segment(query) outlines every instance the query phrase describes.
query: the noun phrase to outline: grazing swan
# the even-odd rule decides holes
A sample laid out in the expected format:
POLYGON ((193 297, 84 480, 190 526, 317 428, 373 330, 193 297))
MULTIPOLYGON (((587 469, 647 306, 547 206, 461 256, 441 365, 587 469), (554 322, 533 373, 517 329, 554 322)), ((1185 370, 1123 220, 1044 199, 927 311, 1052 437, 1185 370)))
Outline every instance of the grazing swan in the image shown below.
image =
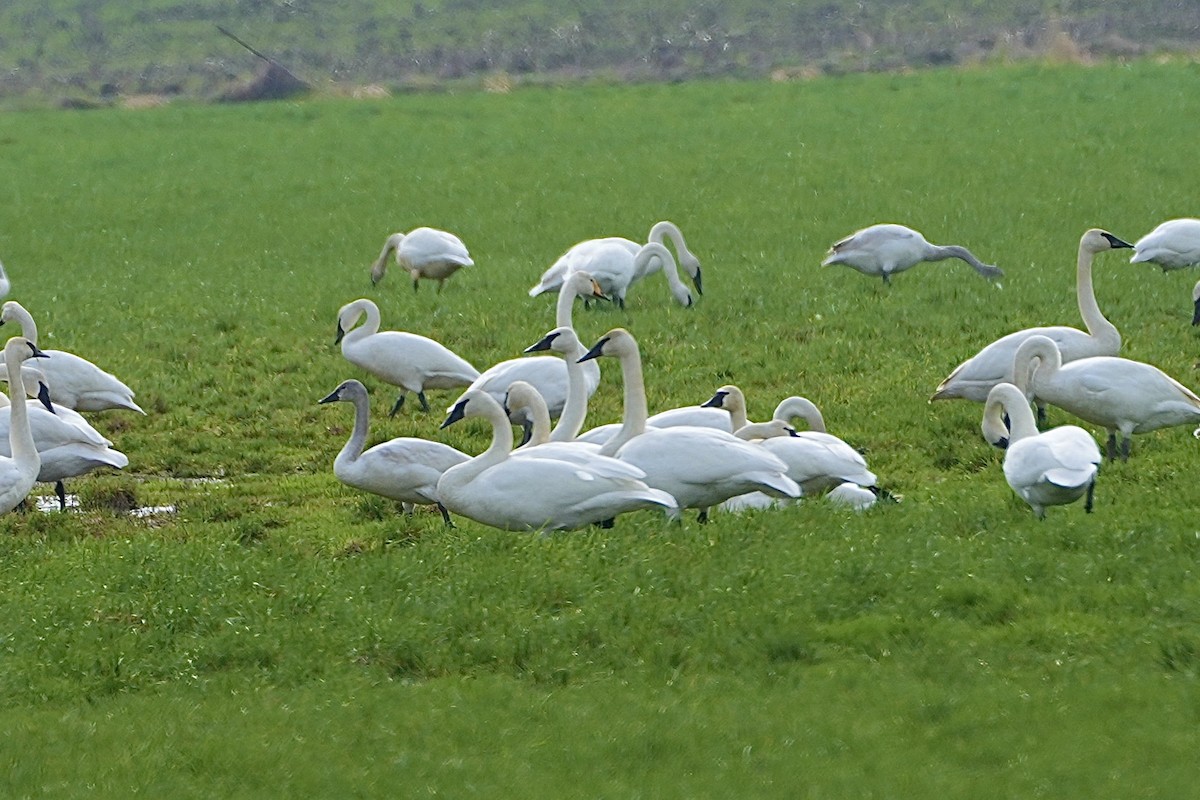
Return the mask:
POLYGON ((894 224, 876 224, 861 230, 833 244, 821 266, 841 264, 868 275, 881 276, 885 284, 890 283, 890 276, 908 269, 922 262, 958 258, 969 264, 982 276, 989 279, 999 279, 1004 272, 995 266, 984 264, 967 249, 958 245, 942 246, 930 244, 921 233, 902 225, 894 224))
POLYGON ((1095 297, 1092 281, 1092 262, 1096 254, 1114 249, 1132 247, 1128 243, 1109 233, 1098 229, 1089 229, 1081 238, 1078 251, 1076 285, 1078 309, 1087 328, 1086 333, 1075 328, 1060 326, 1030 328, 1012 333, 988 345, 972 357, 958 366, 937 388, 930 401, 959 398, 984 403, 992 387, 1001 382, 1012 382, 1013 357, 1021 343, 1035 335, 1047 336, 1056 342, 1065 361, 1094 356, 1114 356, 1120 351, 1121 338, 1118 329, 1103 316, 1095 297))
MULTIPOLYGON (((468 388, 486 391, 502 406, 512 382, 521 380, 533 385, 545 400, 552 418, 560 417, 566 403, 569 381, 567 365, 558 356, 535 356, 505 360, 485 370, 468 388)), ((580 295, 604 299, 605 295, 596 281, 586 272, 571 273, 560 287, 556 308, 556 327, 572 327, 572 311, 575 298, 580 295)), ((600 372, 598 365, 591 364, 583 367, 587 396, 593 394, 599 384, 600 372)), ((523 410, 510 415, 512 422, 525 428, 522 444, 529 440, 531 420, 523 410)))
MULTIPOLYGON (((776 408, 772 419, 788 422, 800 417, 808 424, 809 430, 797 431, 796 436, 762 441, 762 445, 788 465, 788 475, 801 486, 806 496, 830 491, 845 482, 851 482, 879 494, 876 475, 869 470, 863 456, 838 437, 827 433, 822 415, 817 407, 805 398, 794 396, 784 399, 776 408)), ((744 394, 736 385, 726 385, 719 388, 705 406, 726 411, 739 437, 748 423, 744 394)))
POLYGON ((990 443, 1006 449, 1002 467, 1006 480, 1015 493, 1029 504, 1038 518, 1044 519, 1046 506, 1068 504, 1086 494, 1085 511, 1092 512, 1095 482, 1101 461, 1100 450, 1092 436, 1084 429, 1071 425, 1061 426, 1042 433, 1038 432, 1033 414, 1023 393, 1018 387, 1008 383, 1000 383, 990 391, 985 406, 981 428, 984 438, 990 443))
POLYGON ((708 509, 734 496, 757 490, 779 497, 794 498, 800 496, 800 487, 786 475, 786 465, 763 448, 717 429, 683 426, 658 429, 646 428, 647 410, 641 361, 636 339, 623 328, 610 330, 583 357, 586 361, 602 356, 616 357, 620 361, 624 385, 624 417, 621 429, 602 446, 601 454, 615 456, 642 469, 646 474, 646 484, 672 494, 681 509, 695 508, 700 510, 700 521, 707 521, 708 509))
POLYGON ((1184 218, 1163 222, 1133 245, 1134 252, 1130 259, 1130 263, 1151 263, 1159 265, 1165 271, 1190 267, 1200 264, 1200 219, 1184 218))
POLYGON ((644 508, 658 507, 675 516, 679 511, 671 496, 630 477, 613 475, 605 464, 592 467, 556 459, 535 457, 512 457, 512 430, 503 408, 486 392, 469 389, 455 403, 442 428, 464 418, 481 417, 491 422, 493 434, 491 446, 479 456, 447 470, 438 481, 437 490, 443 504, 455 513, 493 527, 509 530, 564 530, 605 523, 621 513, 644 508))
POLYGON ((402 390, 390 413, 394 416, 404 404, 407 392, 415 392, 424 412, 430 410, 424 389, 448 389, 466 386, 479 377, 479 373, 472 365, 438 342, 418 334, 396 331, 380 331, 380 311, 373 301, 363 298, 348 303, 339 310, 335 343, 341 345, 341 351, 346 360, 402 390), (361 326, 355 327, 363 316, 366 320, 361 326))
MULTIPOLYGON (((10 425, 8 433, 10 457, 0 458, 0 513, 10 511, 24 501, 37 480, 41 461, 30 427, 27 404, 23 402, 10 403, 10 425)), ((23 362, 28 358, 46 356, 32 341, 24 337, 11 337, 4 346, 5 366, 11 391, 18 391, 23 386, 20 369, 23 362)))
POLYGON ((355 409, 354 427, 350 437, 334 461, 334 475, 346 485, 401 502, 405 513, 411 514, 415 505, 436 505, 447 526, 454 527, 446 508, 439 500, 436 489, 438 480, 448 468, 468 461, 469 456, 446 444, 413 437, 398 437, 363 450, 369 427, 369 404, 367 388, 360 382, 352 379, 344 382, 318 403, 324 404, 341 401, 352 403, 355 409))
POLYGON ((457 236, 448 232, 426 227, 419 227, 407 233, 394 233, 386 239, 383 249, 371 268, 372 285, 377 284, 384 277, 389 253, 394 252, 397 265, 411 274, 414 291, 419 287, 419 278, 438 280, 438 289, 440 293, 446 279, 462 267, 474 265, 465 245, 457 236))
MULTIPOLYGON (((40 367, 48 378, 52 402, 79 411, 100 411, 110 409, 125 409, 145 413, 133 400, 134 393, 126 384, 86 359, 61 350, 46 350, 48 357, 40 367)), ((21 327, 23 336, 36 345, 38 334, 37 326, 29 312, 15 301, 6 301, 0 311, 0 325, 14 321, 21 327)))
MULTIPOLYGON (((594 249, 609 245, 618 245, 634 256, 644 249, 642 244, 622 237, 608 237, 581 241, 567 250, 542 276, 538 283, 529 290, 529 296, 533 297, 558 289, 567 273, 577 268, 583 268, 578 262, 594 249)), ((702 294, 701 266, 697 257, 690 251, 678 226, 669 221, 660 221, 651 228, 646 242, 664 245, 669 238, 678 253, 678 263, 689 276, 698 294, 702 294)), ((666 264, 659 251, 650 250, 651 258, 638 264, 631 282, 635 282, 662 270, 666 264)), ((680 303, 686 306, 692 304, 685 301, 668 274, 668 280, 672 293, 680 303)))
MULTIPOLYGON (((41 371, 26 364, 21 371, 25 392, 40 399, 26 401, 27 418, 41 461, 36 481, 54 484, 61 510, 66 511, 66 495, 63 480, 80 476, 103 467, 125 468, 128 464, 127 456, 111 447, 112 443, 104 437, 80 415, 76 411, 51 403, 47 380, 41 371)), ((0 409, 0 455, 11 456, 8 434, 11 422, 11 408, 7 398, 0 395, 3 400, 0 409)))
POLYGON ((1049 337, 1035 336, 1022 343, 1014 358, 1014 385, 1038 401, 1056 406, 1084 420, 1108 429, 1107 453, 1110 460, 1117 457, 1117 432, 1122 436, 1119 453, 1122 460, 1129 458, 1132 434, 1149 432, 1160 428, 1200 422, 1200 397, 1154 366, 1141 362, 1118 357, 1095 357, 1079 359, 1063 364, 1060 351, 1049 337))

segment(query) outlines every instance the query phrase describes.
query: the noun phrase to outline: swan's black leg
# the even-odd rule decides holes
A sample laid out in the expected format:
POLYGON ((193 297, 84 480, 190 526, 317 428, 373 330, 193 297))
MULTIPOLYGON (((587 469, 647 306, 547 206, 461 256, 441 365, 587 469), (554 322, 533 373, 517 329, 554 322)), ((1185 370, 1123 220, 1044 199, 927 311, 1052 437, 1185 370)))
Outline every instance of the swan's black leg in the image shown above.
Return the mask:
POLYGON ((418 392, 417 396, 422 410, 424 412, 429 412, 430 408, 423 390, 418 392))
POLYGON ((1106 450, 1107 456, 1110 461, 1115 459, 1117 456, 1117 450, 1116 433, 1111 431, 1106 442, 1106 450))
POLYGON ((1093 480, 1089 485, 1087 491, 1085 503, 1085 513, 1092 513, 1094 505, 1094 499, 1095 481, 1093 480))
POLYGON ((614 527, 615 523, 615 518, 610 518, 602 520, 598 523, 600 528, 605 529, 610 529, 614 527))
POLYGON ((60 512, 65 512, 66 508, 66 501, 65 488, 63 483, 61 480, 56 482, 55 489, 60 505, 60 512))
POLYGON ((413 286, 414 292, 418 291, 419 287, 419 279, 416 277, 414 277, 412 283, 413 281, 413 286))
POLYGON ((438 501, 437 507, 440 512, 447 527, 454 528, 456 527, 451 518, 445 506, 438 501))
POLYGON ((1131 437, 1127 436, 1124 436, 1121 445, 1121 461, 1127 461, 1131 451, 1131 437))
POLYGON ((700 510, 698 517, 698 522, 704 524, 708 522, 708 510, 709 509, 705 508, 700 510))
POLYGON ((402 391, 390 412, 389 416, 395 416, 401 409, 405 402, 406 396, 402 391))

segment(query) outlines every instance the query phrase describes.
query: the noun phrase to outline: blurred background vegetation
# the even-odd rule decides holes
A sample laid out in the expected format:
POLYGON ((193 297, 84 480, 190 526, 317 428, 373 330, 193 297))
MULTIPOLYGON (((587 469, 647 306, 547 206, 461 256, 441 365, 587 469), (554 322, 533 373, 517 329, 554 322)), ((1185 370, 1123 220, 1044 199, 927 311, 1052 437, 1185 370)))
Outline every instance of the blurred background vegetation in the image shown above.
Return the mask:
POLYGON ((567 83, 577 81, 667 81, 719 76, 789 78, 862 71, 882 71, 1036 58, 1067 61, 1200 53, 1200 4, 1192 0, 919 0, 863 3, 858 0, 659 0, 649 5, 637 0, 362 0, 350 4, 297 0, 10 0, 0 5, 0 102, 79 105, 164 102, 173 97, 207 99, 227 94, 229 86, 251 81, 263 63, 218 32, 217 25, 227 28, 319 90, 371 94, 472 84, 501 92, 518 83, 567 83))

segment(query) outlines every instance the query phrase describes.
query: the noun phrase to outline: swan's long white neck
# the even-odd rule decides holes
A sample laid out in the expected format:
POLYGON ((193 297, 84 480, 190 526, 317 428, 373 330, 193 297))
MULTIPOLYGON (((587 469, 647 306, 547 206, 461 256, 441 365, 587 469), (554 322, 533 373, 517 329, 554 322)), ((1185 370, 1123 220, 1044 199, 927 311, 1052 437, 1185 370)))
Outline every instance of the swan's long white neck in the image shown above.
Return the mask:
POLYGON ((676 262, 670 251, 660 242, 649 242, 640 249, 635 257, 635 272, 639 273, 645 270, 650 260, 656 257, 660 259, 662 266, 661 270, 665 277, 673 295, 682 302, 687 302, 683 298, 687 297, 690 293, 680 278, 676 262))
POLYGON ((827 431, 821 412, 812 402, 803 397, 793 396, 784 399, 777 407, 772 418, 791 422, 794 418, 799 417, 805 420, 809 430, 823 433, 827 431))
POLYGON ((627 346, 621 348, 619 354, 624 390, 624 413, 622 427, 600 450, 601 455, 614 455, 626 442, 645 431, 648 412, 640 354, 635 343, 630 339, 627 346))
POLYGON ((735 433, 750 424, 747 414, 745 396, 738 387, 732 387, 727 390, 727 395, 723 399, 721 405, 730 415, 732 429, 735 433))
POLYGON ((951 258, 957 258, 969 264, 977 270, 985 270, 989 267, 985 265, 966 248, 958 245, 939 246, 930 244, 926 252, 925 261, 939 261, 951 258))
POLYGON ((481 416, 490 422, 493 430, 491 444, 485 451, 454 470, 469 480, 491 467, 503 462, 510 456, 513 446, 513 436, 511 423, 500 404, 489 395, 481 392, 473 397, 470 402, 479 403, 482 410, 474 412, 473 416, 481 416))
POLYGON ((663 244, 665 239, 669 238, 680 256, 680 260, 696 258, 688 248, 681 231, 675 224, 669 221, 660 221, 650 229, 648 241, 663 244))
POLYGON ((351 305, 348 311, 352 313, 357 312, 366 316, 363 323, 345 332, 343 336, 343 346, 348 342, 353 342, 371 335, 378 333, 381 323, 380 313, 377 305, 368 300, 359 300, 351 305))
POLYGON ((510 410, 514 410, 518 407, 524 408, 531 423, 530 436, 528 442, 521 447, 532 447, 550 441, 550 420, 548 408, 543 397, 533 387, 529 387, 527 392, 523 392, 518 398, 509 397, 510 410))
MULTIPOLYGON (((29 424, 27 404, 24 398, 18 394, 11 403, 9 439, 12 460, 19 464, 32 463, 34 473, 40 468, 40 459, 29 424)), ((21 364, 24 359, 18 349, 27 345, 16 343, 5 348, 5 363, 10 391, 19 393, 23 385, 21 377, 21 364)))
POLYGON ((573 327, 573 307, 577 292, 569 274, 559 289, 556 305, 555 327, 573 327))
POLYGON ((998 384, 989 394, 985 407, 982 427, 985 438, 994 443, 1002 438, 1007 438, 1010 446, 1021 439, 1037 435, 1038 431, 1033 413, 1021 390, 1016 386, 1005 384, 998 384), (1006 412, 1008 416, 1007 432, 1003 417, 1006 412))
POLYGON ((1028 339, 1020 345, 1014 355, 1013 382, 1018 389, 1026 395, 1037 395, 1037 382, 1051 379, 1062 365, 1061 353, 1056 344, 1048 338, 1039 336, 1028 339))
POLYGON ((588 402, 588 393, 584 372, 584 365, 577 362, 587 351, 575 337, 574 346, 570 352, 564 354, 568 379, 567 394, 562 412, 557 423, 549 437, 549 441, 573 441, 578 435, 586 418, 588 402))
POLYGON ((350 437, 335 459, 335 469, 338 465, 353 463, 361 454, 367 438, 369 425, 369 401, 366 395, 361 393, 355 393, 351 399, 355 410, 354 426, 350 437))
POLYGON ((36 324, 32 316, 25 308, 15 301, 8 301, 5 305, 6 315, 21 326, 22 334, 20 334, 32 344, 37 345, 38 333, 36 324))
POLYGON ((1092 277, 1092 266, 1095 253, 1081 243, 1078 254, 1077 271, 1077 302, 1080 313, 1089 334, 1095 338, 1111 343, 1112 350, 1119 350, 1121 337, 1116 327, 1106 319, 1100 309, 1095 296, 1092 277))

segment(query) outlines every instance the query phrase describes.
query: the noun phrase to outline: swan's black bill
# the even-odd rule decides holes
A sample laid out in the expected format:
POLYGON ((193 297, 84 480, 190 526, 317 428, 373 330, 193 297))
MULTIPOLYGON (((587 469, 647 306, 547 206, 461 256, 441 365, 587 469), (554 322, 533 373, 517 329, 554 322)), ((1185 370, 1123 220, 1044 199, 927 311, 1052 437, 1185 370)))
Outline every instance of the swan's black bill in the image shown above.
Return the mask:
POLYGON ((31 357, 36 358, 49 358, 50 356, 37 347, 33 342, 29 342, 29 346, 31 351, 31 357))
POLYGON ((594 359, 603 355, 603 349, 611 337, 604 337, 593 346, 584 356, 579 359, 577 363, 581 363, 590 360, 594 359))
POLYGON ((46 383, 39 380, 37 398, 50 413, 56 413, 53 407, 49 392, 49 389, 46 383))
POLYGON ((702 404, 701 407, 722 408, 725 399, 728 394, 726 391, 717 391, 712 398, 702 404))
POLYGON ((701 270, 698 266, 693 282, 695 287, 698 294, 703 295, 701 270))
POLYGON ((336 345, 340 343, 344 337, 345 332, 339 320, 337 325, 336 334, 334 344, 336 345))
POLYGON ((544 351, 551 349, 553 341, 561 334, 556 331, 548 334, 536 343, 526 348, 523 352, 527 354, 530 353, 544 351))
POLYGON ((1109 243, 1112 249, 1133 249, 1134 245, 1127 242, 1107 232, 1103 232, 1102 234, 1109 243))
POLYGON ((318 401, 319 404, 326 404, 340 400, 340 387, 318 401))
POLYGON ((444 422, 440 426, 440 430, 465 418, 465 410, 468 400, 464 399, 459 401, 451 410, 444 422))

